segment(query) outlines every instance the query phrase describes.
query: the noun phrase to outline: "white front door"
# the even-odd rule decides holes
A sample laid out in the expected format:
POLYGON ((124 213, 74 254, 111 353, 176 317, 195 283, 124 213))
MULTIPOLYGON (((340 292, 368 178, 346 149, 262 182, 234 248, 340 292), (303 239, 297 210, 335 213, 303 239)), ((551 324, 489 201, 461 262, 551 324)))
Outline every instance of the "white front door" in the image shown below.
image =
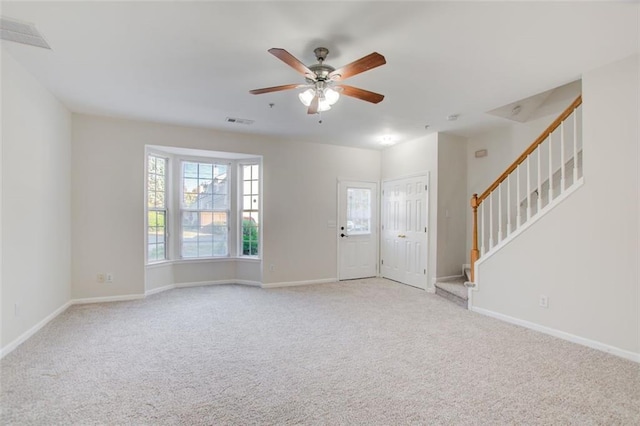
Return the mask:
POLYGON ((414 177, 383 182, 382 240, 381 271, 382 276, 402 283, 421 288, 426 290, 428 282, 427 267, 428 256, 427 247, 427 215, 428 207, 427 176, 414 177))
POLYGON ((339 181, 338 218, 337 230, 338 238, 338 272, 340 280, 363 278, 377 275, 378 232, 377 215, 377 183, 369 182, 339 181))

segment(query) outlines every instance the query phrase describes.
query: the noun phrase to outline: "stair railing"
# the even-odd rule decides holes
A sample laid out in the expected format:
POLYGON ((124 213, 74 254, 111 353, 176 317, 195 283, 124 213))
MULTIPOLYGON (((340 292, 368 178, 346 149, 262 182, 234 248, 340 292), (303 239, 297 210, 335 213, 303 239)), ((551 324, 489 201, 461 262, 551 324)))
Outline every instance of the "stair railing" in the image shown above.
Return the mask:
POLYGON ((481 195, 473 194, 471 201, 473 229, 471 255, 471 282, 475 282, 475 263, 483 256, 495 249, 512 234, 579 181, 581 177, 582 163, 581 112, 582 97, 578 96, 575 100, 481 195))

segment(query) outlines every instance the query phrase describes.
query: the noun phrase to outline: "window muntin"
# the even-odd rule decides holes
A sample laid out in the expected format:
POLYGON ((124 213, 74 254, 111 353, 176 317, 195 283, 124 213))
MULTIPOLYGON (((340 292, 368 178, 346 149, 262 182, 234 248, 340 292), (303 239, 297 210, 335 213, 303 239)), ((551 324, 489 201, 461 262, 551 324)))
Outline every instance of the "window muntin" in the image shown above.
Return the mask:
POLYGON ((181 169, 181 184, 182 188, 181 207, 181 258, 200 258, 229 256, 228 242, 229 230, 228 222, 230 205, 229 198, 229 165, 216 163, 192 161, 183 161, 181 169))
POLYGON ((150 154, 147 158, 147 259, 148 263, 161 261, 167 259, 167 187, 167 169, 168 159, 156 155, 150 154))
POLYGON ((260 185, 259 176, 259 164, 243 164, 241 167, 241 177, 242 181, 241 185, 242 215, 241 231, 242 239, 241 256, 259 256, 259 238, 260 214, 259 189, 260 185))

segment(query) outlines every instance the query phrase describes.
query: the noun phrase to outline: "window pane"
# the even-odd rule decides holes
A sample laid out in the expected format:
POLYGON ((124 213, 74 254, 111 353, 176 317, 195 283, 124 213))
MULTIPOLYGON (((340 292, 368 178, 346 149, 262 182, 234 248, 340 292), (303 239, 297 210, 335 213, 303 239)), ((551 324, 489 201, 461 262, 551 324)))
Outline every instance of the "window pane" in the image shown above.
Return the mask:
POLYGON ((198 257, 198 248, 197 241, 183 241, 181 251, 183 259, 184 258, 193 258, 198 257))
POLYGON ((259 224, 259 213, 257 212, 251 212, 250 215, 250 220, 253 225, 256 226, 259 224))
POLYGON ((251 173, 252 179, 259 179, 259 165, 252 165, 251 168, 251 173))
POLYGON ((347 188, 347 231, 352 234, 371 234, 371 190, 366 188, 347 188))
POLYGON ((252 181, 251 188, 251 193, 255 195, 255 194, 259 194, 259 183, 256 181, 252 181))
POLYGON ((158 208, 164 208, 165 206, 165 194, 166 193, 158 191, 154 193, 155 203, 155 207, 158 208))
POLYGON ((252 200, 251 196, 245 196, 247 195, 243 196, 243 207, 242 205, 243 210, 251 210, 252 208, 252 200))
POLYGON ((187 162, 183 162, 183 177, 188 178, 197 178, 198 174, 198 163, 187 162))
POLYGON ((213 164, 199 163, 199 178, 203 179, 201 178, 212 180, 213 178, 213 164))
POLYGON ((158 157, 154 157, 156 170, 155 171, 157 174, 165 176, 166 165, 167 159, 158 157))
POLYGON ((227 212, 214 212, 213 217, 213 224, 216 226, 222 226, 226 227, 227 225, 227 212))
POLYGON ((190 194, 197 195, 199 191, 198 190, 198 179, 196 178, 187 178, 183 179, 183 191, 185 195, 190 194))

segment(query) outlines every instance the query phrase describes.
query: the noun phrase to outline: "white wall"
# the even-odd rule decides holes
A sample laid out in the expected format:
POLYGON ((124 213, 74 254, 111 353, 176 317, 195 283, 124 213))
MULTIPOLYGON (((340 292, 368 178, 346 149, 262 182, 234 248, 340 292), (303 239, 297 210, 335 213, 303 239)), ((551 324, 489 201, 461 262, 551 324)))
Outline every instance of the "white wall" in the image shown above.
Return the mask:
POLYGON ((381 168, 382 180, 389 180, 424 173, 429 175, 429 231, 428 236, 429 242, 428 277, 428 288, 433 290, 436 277, 437 260, 438 252, 437 248, 438 228, 438 134, 434 133, 417 140, 406 142, 392 146, 382 151, 382 157, 381 168))
POLYGON ((437 215, 438 219, 437 236, 437 277, 447 277, 461 274, 462 266, 466 261, 467 256, 466 249, 466 225, 470 216, 469 202, 467 196, 467 138, 442 133, 438 133, 438 190, 437 215))
POLYGON ((622 352, 640 357, 638 249, 638 143, 639 59, 635 56, 587 73, 583 76, 584 184, 579 190, 504 248, 478 266, 478 290, 473 296, 474 306, 613 347, 622 352), (539 295, 549 296, 549 309, 538 307, 539 295))
MULTIPOLYGON (((144 240, 143 217, 144 154, 145 144, 263 155, 264 227, 263 233, 264 269, 262 279, 265 284, 336 278, 337 274, 337 251, 336 228, 328 228, 328 220, 336 221, 337 178, 378 181, 380 176, 380 152, 360 149, 318 144, 287 142, 265 137, 82 115, 74 115, 73 124, 72 208, 74 221, 72 278, 74 298, 109 296, 144 293, 144 240), (112 272, 115 279, 113 284, 97 284, 96 277, 97 272, 112 272)), ((176 282, 215 280, 228 273, 202 267, 186 268, 174 266, 172 273, 176 282)), ((240 280, 255 276, 255 264, 236 267, 235 273, 240 280)), ((158 282, 152 287, 160 287, 164 282, 158 282)))
POLYGON ((70 171, 71 115, 66 108, 3 49, 2 54, 2 266, 2 330, 1 343, 3 348, 70 301, 70 171), (14 304, 18 304, 18 316, 14 314, 14 304))

